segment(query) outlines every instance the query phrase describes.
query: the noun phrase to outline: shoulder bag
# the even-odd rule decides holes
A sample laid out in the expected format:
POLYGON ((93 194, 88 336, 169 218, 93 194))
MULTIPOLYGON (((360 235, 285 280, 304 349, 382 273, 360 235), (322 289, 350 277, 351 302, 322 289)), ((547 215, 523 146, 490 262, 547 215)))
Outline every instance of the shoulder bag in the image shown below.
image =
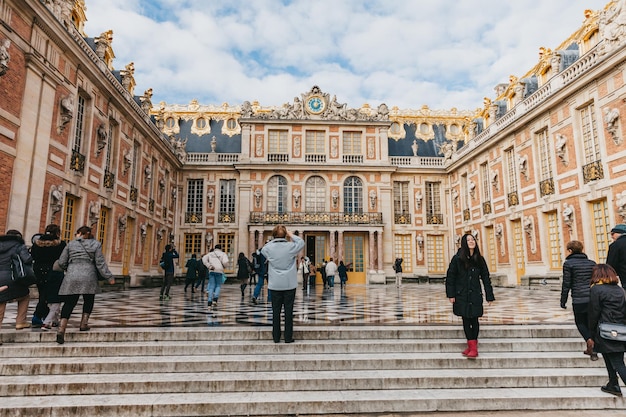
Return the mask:
POLYGON ((19 253, 14 253, 11 257, 11 264, 12 280, 21 285, 26 286, 30 286, 36 282, 36 277, 33 269, 32 264, 28 264, 24 263, 19 253))
POLYGON ((103 276, 102 276, 96 264, 95 259, 95 255, 93 258, 91 255, 86 249, 81 240, 79 242, 88 256, 92 262, 95 268, 96 273, 98 282, 99 281, 103 281, 108 280, 103 276))
POLYGON ((606 340, 618 341, 622 342, 626 342, 626 325, 619 323, 599 323, 599 332, 601 337, 606 340))

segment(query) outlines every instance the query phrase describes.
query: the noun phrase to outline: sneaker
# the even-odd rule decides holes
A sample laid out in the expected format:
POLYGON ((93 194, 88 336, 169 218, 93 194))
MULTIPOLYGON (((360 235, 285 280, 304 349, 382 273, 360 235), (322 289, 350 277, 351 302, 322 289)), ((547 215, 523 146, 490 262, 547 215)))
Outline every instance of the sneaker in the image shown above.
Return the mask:
POLYGON ((41 330, 46 331, 48 331, 52 329, 52 326, 49 324, 44 324, 41 326, 41 330))
POLYGON ((252 303, 256 305, 257 304, 258 304, 257 298, 256 297, 252 297, 252 303))
POLYGON ((161 294, 159 297, 160 300, 163 300, 164 298, 165 297, 161 294))
POLYGON ((213 303, 211 302, 213 301, 208 301, 207 306, 209 308, 211 308, 213 303))
POLYGON ((168 295, 165 295, 164 298, 165 300, 169 300, 172 298, 168 295))
POLYGON ((43 325, 43 320, 37 316, 33 315, 31 321, 32 325, 36 326, 40 326, 43 325))

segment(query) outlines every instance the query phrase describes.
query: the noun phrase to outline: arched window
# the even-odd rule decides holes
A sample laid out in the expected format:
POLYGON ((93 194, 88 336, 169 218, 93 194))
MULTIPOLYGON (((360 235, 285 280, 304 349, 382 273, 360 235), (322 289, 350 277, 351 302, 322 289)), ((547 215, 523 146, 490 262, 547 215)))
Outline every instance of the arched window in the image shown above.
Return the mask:
POLYGON ((344 213, 363 213, 363 187, 361 179, 355 176, 347 178, 344 182, 344 213))
POLYGON ((283 213, 287 211, 288 207, 288 203, 287 180, 283 176, 277 175, 270 178, 268 182, 267 199, 267 212, 276 212, 283 213))
POLYGON ((305 211, 317 213, 324 212, 326 209, 326 182, 321 176, 313 176, 306 180, 305 189, 305 211))

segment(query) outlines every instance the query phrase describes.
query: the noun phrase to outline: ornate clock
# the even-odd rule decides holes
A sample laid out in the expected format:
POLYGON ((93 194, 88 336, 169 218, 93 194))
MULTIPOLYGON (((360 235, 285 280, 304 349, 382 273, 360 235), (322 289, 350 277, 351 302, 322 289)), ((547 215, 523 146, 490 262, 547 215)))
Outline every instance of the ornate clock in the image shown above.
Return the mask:
POLYGON ((306 102, 306 107, 308 112, 314 114, 318 114, 322 113, 325 109, 326 108, 326 104, 322 97, 315 95, 309 97, 306 102))

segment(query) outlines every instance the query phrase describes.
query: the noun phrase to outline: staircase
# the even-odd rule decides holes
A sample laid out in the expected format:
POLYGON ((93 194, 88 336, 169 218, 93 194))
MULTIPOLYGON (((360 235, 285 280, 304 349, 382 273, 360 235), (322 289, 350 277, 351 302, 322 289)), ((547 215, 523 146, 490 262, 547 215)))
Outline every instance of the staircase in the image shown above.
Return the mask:
POLYGON ((305 326, 296 328, 294 344, 273 344, 269 327, 179 328, 145 328, 93 329, 89 332, 67 331, 65 345, 55 344, 55 333, 32 332, 2 332, 0 394, 0 416, 250 416, 409 413, 444 411, 456 412, 480 410, 581 410, 624 409, 626 400, 602 393, 599 388, 607 379, 602 359, 593 363, 582 352, 584 344, 573 325, 482 325, 478 360, 469 360, 459 355, 466 345, 460 326, 305 326))

